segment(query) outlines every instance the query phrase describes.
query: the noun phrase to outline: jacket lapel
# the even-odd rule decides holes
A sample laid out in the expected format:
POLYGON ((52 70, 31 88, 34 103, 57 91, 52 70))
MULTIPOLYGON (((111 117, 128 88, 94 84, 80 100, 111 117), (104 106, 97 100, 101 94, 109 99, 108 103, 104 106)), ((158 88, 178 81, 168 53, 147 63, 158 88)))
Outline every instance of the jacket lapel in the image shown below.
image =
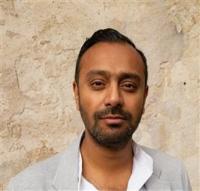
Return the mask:
MULTIPOLYGON (((79 169, 78 170, 79 164, 79 148, 82 137, 85 134, 81 134, 81 136, 73 142, 61 156, 53 181, 52 185, 54 190, 61 191, 59 190, 65 191, 78 190, 78 185, 79 179, 78 175, 79 169)), ((160 169, 159 169, 154 166, 152 175, 147 181, 141 190, 141 191, 150 190, 150 191, 157 190, 161 190, 166 191, 171 190, 170 185, 168 181, 163 181, 160 177, 162 173, 160 169)))
POLYGON ((63 154, 60 159, 57 170, 56 171, 53 182, 53 186, 55 189, 60 191, 61 189, 62 191, 69 190, 78 190, 78 176, 79 152, 79 146, 81 138, 81 136, 73 142, 67 149, 63 154))
POLYGON ((142 190, 141 188, 141 191, 145 190, 152 191, 156 191, 160 190, 167 191, 171 191, 171 187, 169 182, 165 179, 166 180, 161 179, 162 173, 162 171, 154 166, 153 172, 152 176, 148 179, 143 188, 142 190))
POLYGON ((169 182, 165 180, 165 181, 160 179, 157 177, 153 175, 149 178, 149 180, 145 183, 144 188, 140 191, 144 190, 153 191, 157 191, 161 190, 166 191, 170 191, 172 190, 169 182))

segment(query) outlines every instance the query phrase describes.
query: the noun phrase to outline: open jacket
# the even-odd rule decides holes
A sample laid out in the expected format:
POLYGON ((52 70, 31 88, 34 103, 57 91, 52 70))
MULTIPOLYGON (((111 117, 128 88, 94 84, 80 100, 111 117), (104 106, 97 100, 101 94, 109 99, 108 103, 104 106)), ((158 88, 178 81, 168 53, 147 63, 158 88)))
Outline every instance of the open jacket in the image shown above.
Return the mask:
MULTIPOLYGON (((69 146, 68 146, 67 150, 52 157, 27 168, 16 176, 17 177, 12 178, 8 186, 8 191, 74 191, 78 190, 78 181, 79 152, 79 148, 81 137, 79 137, 69 146)), ((152 157, 153 161, 153 172, 151 176, 144 185, 140 191, 190 191, 191 187, 189 181, 186 171, 184 167, 180 161, 161 152, 146 147, 142 147, 143 150, 152 157)))

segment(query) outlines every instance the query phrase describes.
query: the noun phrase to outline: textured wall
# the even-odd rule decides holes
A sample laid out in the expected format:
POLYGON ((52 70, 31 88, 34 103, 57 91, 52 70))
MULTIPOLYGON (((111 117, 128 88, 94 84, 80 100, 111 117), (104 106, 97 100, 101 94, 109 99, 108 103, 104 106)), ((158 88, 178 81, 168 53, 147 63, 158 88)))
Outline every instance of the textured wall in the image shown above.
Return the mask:
POLYGON ((199 96, 200 31, 200 0, 73 0, 0 0, 0 137, 0 191, 5 186, 10 178, 26 167, 36 162, 52 155, 66 148, 70 141, 77 136, 83 126, 79 114, 75 109, 71 85, 73 78, 75 60, 80 47, 86 37, 92 34, 98 28, 113 27, 128 35, 147 55, 149 66, 149 80, 150 90, 145 113, 140 127, 134 136, 139 143, 163 150, 183 160, 188 170, 194 190, 200 190, 199 179, 199 126, 199 96))

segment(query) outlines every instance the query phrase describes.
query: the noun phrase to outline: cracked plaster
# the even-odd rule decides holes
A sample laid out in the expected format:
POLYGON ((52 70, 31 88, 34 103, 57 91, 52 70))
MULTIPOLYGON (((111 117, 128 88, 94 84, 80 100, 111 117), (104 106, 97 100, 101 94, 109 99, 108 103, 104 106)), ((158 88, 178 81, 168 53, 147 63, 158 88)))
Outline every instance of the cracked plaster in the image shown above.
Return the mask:
POLYGON ((85 38, 99 28, 112 27, 117 29, 126 34, 144 51, 148 59, 149 69, 149 81, 150 91, 146 106, 146 111, 141 124, 134 137, 138 142, 164 151, 183 160, 188 170, 194 191, 200 189, 199 170, 199 81, 200 17, 200 0, 150 0, 132 1, 128 0, 90 1, 64 1, 42 0, 34 1, 0 0, 0 54, 1 58, 0 69, 0 190, 4 189, 9 179, 26 167, 65 149, 72 139, 76 137, 83 127, 78 113, 75 109, 71 84, 73 80, 74 65, 78 51, 85 38))

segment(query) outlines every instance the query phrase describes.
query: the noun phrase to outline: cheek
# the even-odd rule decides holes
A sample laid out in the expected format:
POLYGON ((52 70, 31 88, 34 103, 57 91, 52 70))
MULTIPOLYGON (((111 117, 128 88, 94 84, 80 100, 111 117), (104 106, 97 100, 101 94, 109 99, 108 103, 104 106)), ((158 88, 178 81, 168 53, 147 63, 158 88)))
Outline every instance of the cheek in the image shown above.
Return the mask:
POLYGON ((142 110, 144 106, 144 99, 140 96, 134 96, 134 97, 127 99, 126 98, 126 102, 125 104, 128 110, 135 113, 136 112, 138 112, 142 110))
POLYGON ((87 96, 82 95, 84 94, 80 94, 83 96, 80 96, 79 100, 79 104, 80 110, 84 116, 85 119, 86 117, 88 121, 89 120, 92 118, 95 111, 94 101, 92 100, 93 99, 87 96))
POLYGON ((83 107, 87 109, 88 110, 90 111, 88 112, 95 112, 99 110, 103 105, 104 96, 106 96, 103 93, 91 91, 88 87, 88 86, 84 85, 86 86, 83 85, 80 91, 80 98, 79 100, 83 107))

